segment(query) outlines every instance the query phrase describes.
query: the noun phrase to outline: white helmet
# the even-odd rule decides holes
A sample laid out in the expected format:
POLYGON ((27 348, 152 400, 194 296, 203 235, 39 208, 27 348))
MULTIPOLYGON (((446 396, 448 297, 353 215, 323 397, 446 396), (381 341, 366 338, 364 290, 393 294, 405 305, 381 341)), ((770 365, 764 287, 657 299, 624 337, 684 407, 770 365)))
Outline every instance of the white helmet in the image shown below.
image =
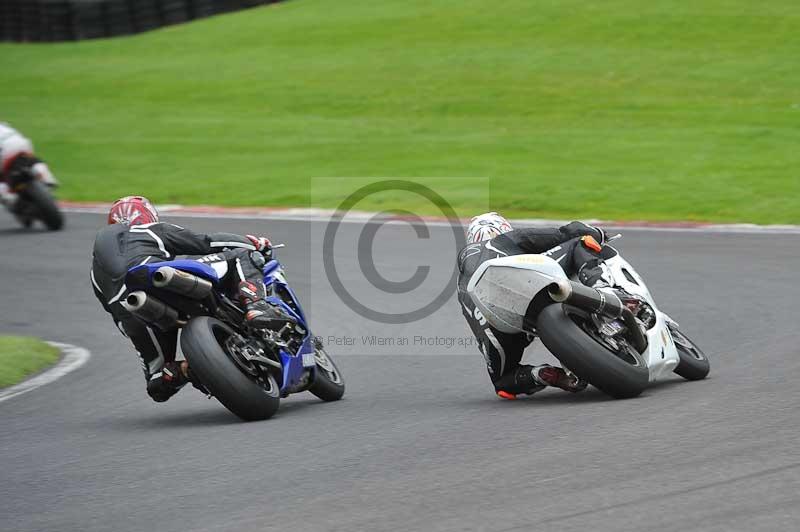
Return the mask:
POLYGON ((30 140, 8 125, 4 123, 0 123, 0 165, 1 163, 4 171, 18 155, 27 154, 32 155, 34 152, 33 144, 30 140))
POLYGON ((467 243, 476 243, 491 239, 499 235, 514 230, 507 220, 496 212, 489 212, 473 217, 471 220, 467 232, 467 243))

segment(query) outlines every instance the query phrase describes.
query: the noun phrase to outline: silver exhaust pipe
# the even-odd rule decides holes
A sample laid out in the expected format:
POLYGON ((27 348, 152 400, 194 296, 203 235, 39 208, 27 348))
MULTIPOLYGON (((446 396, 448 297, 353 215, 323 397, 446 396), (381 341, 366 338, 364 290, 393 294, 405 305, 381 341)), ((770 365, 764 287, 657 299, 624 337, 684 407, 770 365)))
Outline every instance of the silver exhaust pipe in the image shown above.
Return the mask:
POLYGON ((170 291, 193 299, 200 300, 206 298, 210 293, 213 286, 211 282, 186 272, 168 266, 164 266, 156 270, 152 276, 152 283, 154 287, 166 289, 170 291))
POLYGON ((648 346, 648 342, 633 314, 616 295, 603 292, 569 280, 561 279, 552 283, 548 288, 548 293, 554 302, 568 304, 590 312, 602 314, 611 318, 622 319, 629 331, 629 337, 634 347, 639 353, 643 353, 648 346))
POLYGON ((622 314, 624 306, 620 299, 614 294, 602 292, 579 283, 564 279, 559 279, 551 284, 548 288, 548 292, 552 300, 559 303, 565 303, 588 311, 594 313, 599 313, 612 318, 619 318, 622 314))
POLYGON ((572 293, 571 283, 567 280, 563 279, 559 279, 551 284, 548 288, 548 293, 553 301, 560 303, 565 302, 569 298, 572 293))
POLYGON ((120 303, 123 308, 132 314, 138 317, 147 323, 156 324, 161 330, 167 330, 176 326, 179 324, 178 313, 174 308, 168 306, 154 297, 150 296, 143 291, 135 291, 130 294, 123 300, 120 303))

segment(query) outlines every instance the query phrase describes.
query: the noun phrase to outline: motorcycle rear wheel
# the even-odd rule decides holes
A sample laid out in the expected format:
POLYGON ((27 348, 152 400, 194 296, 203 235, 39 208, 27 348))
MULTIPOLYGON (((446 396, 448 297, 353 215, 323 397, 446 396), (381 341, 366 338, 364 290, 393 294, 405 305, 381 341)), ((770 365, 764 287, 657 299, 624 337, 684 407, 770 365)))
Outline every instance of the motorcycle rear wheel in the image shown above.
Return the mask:
POLYGON ((53 197, 46 185, 37 180, 32 180, 25 188, 22 192, 25 200, 33 204, 37 218, 39 218, 49 230, 53 231, 60 230, 63 226, 64 222, 64 218, 53 197))
POLYGON ((208 391, 213 396, 238 417, 246 421, 264 420, 270 418, 278 409, 280 401, 280 390, 273 376, 269 375, 261 382, 251 375, 246 375, 235 362, 226 347, 226 340, 236 333, 220 320, 204 316, 194 318, 184 327, 181 336, 181 346, 192 373, 208 391))
POLYGON ((554 304, 544 308, 539 315, 537 321, 537 332, 546 348, 565 366, 578 376, 612 397, 620 399, 636 397, 642 393, 649 383, 649 371, 642 356, 631 347, 626 346, 624 351, 616 352, 599 337, 592 336, 587 329, 580 326, 581 321, 587 318, 585 313, 568 305, 554 304))

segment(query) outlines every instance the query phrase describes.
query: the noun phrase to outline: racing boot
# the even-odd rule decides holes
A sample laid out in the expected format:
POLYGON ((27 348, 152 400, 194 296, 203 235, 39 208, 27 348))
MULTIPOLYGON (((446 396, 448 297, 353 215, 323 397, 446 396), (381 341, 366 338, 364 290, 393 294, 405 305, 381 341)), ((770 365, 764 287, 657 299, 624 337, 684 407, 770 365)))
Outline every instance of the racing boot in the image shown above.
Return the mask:
POLYGON ((502 399, 513 400, 520 394, 531 395, 545 388, 547 385, 536 379, 536 366, 521 365, 512 372, 505 375, 494 382, 497 395, 502 399))
POLYGON ((172 361, 165 363, 161 370, 149 377, 147 384, 147 393, 155 402, 165 402, 189 382, 186 373, 187 362, 180 363, 172 361))
POLYGON ((600 259, 592 259, 582 264, 579 269, 578 274, 579 281, 586 286, 599 289, 613 285, 613 277, 607 265, 600 259))
POLYGON ((580 379, 569 371, 559 367, 551 366, 546 364, 534 367, 534 377, 538 383, 548 386, 556 387, 569 392, 579 392, 585 389, 588 383, 580 379))
POLYGON ((288 323, 294 323, 297 321, 283 309, 266 301, 266 293, 263 283, 254 283, 247 281, 242 281, 239 285, 238 289, 241 303, 246 307, 245 323, 256 329, 265 329, 277 331, 288 323))

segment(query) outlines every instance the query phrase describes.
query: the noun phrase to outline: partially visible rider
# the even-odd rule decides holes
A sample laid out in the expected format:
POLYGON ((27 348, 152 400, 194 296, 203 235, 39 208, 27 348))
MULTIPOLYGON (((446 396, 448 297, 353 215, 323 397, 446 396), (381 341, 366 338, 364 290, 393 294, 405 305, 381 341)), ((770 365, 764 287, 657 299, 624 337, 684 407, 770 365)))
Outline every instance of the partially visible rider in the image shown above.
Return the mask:
POLYGON ((478 342, 479 347, 486 361, 489 375, 499 396, 506 399, 513 399, 519 394, 532 394, 549 385, 573 392, 584 390, 587 384, 565 369, 549 365, 534 366, 521 364, 524 349, 533 341, 533 336, 525 333, 512 334, 504 333, 492 327, 476 307, 466 290, 470 278, 483 262, 500 257, 523 254, 545 254, 556 260, 568 275, 576 274, 582 283, 597 288, 609 286, 602 259, 603 246, 606 236, 603 230, 575 221, 561 227, 513 229, 507 220, 495 212, 488 212, 472 218, 467 233, 467 244, 458 254, 459 279, 458 284, 458 297, 463 314, 478 342))
POLYGON ((50 170, 47 164, 36 156, 31 140, 9 125, 0 121, 0 202, 7 207, 12 214, 17 215, 16 208, 19 199, 18 195, 9 185, 16 173, 29 172, 35 177, 51 188, 58 186, 58 182, 50 170))
POLYGON ((271 243, 267 238, 250 235, 243 236, 226 233, 201 234, 173 224, 160 222, 156 209, 145 197, 129 196, 117 200, 112 206, 108 216, 108 226, 98 232, 94 244, 92 268, 90 275, 95 294, 122 333, 131 340, 140 357, 147 383, 147 392, 154 401, 165 402, 191 379, 191 372, 185 361, 180 364, 175 361, 177 345, 177 330, 163 331, 148 325, 124 309, 120 303, 128 294, 125 279, 128 269, 137 265, 172 260, 177 258, 198 260, 214 268, 231 292, 238 292, 239 299, 246 308, 245 320, 252 328, 277 330, 294 320, 287 312, 267 302, 262 272, 266 254, 271 253, 271 243))

